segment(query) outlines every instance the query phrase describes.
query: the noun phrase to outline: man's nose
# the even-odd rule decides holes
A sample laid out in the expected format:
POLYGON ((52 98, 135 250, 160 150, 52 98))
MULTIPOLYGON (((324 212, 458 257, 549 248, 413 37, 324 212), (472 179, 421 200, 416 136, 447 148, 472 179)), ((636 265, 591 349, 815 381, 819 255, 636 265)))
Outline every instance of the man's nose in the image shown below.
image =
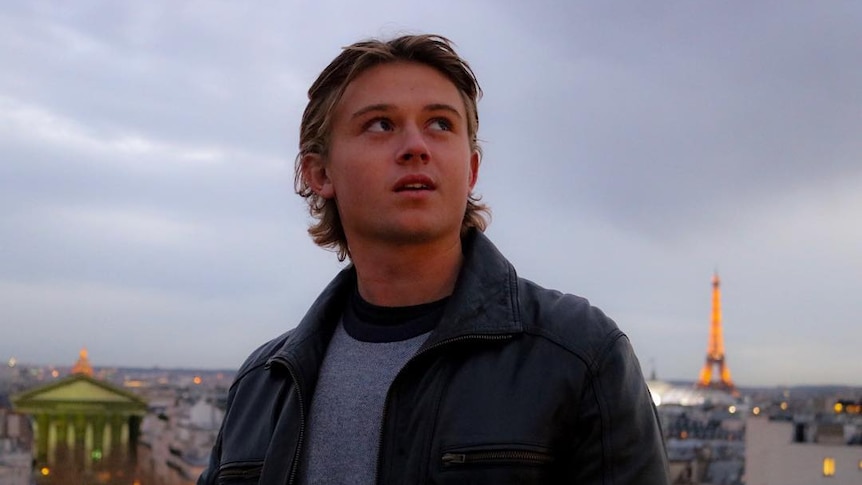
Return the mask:
POLYGON ((407 126, 403 132, 403 144, 400 152, 398 156, 398 161, 402 163, 414 161, 418 161, 426 163, 430 160, 430 152, 422 131, 419 127, 413 126, 407 126))

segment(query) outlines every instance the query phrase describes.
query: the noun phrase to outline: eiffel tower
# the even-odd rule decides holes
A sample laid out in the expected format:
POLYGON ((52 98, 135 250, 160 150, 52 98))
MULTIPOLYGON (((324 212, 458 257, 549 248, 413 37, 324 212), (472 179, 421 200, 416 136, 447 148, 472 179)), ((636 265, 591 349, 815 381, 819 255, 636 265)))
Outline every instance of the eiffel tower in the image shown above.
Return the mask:
POLYGON ((712 279, 712 311, 710 332, 705 364, 701 371, 696 387, 701 388, 719 389, 735 395, 738 393, 730 375, 730 370, 726 363, 722 330, 720 292, 720 280, 716 271, 712 279), (713 380, 713 368, 717 369, 716 380, 713 380))

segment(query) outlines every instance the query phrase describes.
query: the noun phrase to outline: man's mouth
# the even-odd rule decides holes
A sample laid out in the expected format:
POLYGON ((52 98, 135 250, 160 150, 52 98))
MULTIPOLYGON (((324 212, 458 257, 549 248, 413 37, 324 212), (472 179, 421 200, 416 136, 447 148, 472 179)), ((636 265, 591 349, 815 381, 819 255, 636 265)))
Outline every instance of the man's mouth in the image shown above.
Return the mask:
POLYGON ((398 180, 394 187, 394 192, 415 191, 428 191, 435 190, 435 185, 431 178, 424 175, 415 174, 406 176, 398 180))
POLYGON ((396 191, 419 190, 429 190, 432 188, 426 184, 418 183, 412 183, 397 187, 396 191))

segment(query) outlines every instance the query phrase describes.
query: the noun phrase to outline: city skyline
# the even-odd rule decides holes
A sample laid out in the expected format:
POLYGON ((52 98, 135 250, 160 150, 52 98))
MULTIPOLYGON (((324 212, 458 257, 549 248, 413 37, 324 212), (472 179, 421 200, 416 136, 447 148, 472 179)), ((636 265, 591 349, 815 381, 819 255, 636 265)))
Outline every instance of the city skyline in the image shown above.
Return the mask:
POLYGON ((143 4, 16 2, 0 6, 0 314, 0 361, 71 364, 81 347, 88 348, 94 366, 236 369, 254 348, 292 328, 343 264, 309 240, 305 204, 293 191, 293 164, 307 88, 340 47, 365 37, 387 37, 406 32, 432 32, 450 37, 475 71, 486 95, 479 103, 480 137, 484 153, 477 190, 494 212, 487 234, 523 276, 541 285, 584 296, 615 320, 631 339, 645 373, 667 380, 696 380, 708 347, 712 272, 720 275, 726 360, 736 385, 862 384, 854 362, 862 337, 862 223, 862 98, 859 94, 862 3, 763 2, 756 5, 655 3, 625 6, 587 2, 558 3, 442 2, 421 6, 381 1, 352 6, 334 2, 264 2, 251 7, 228 2, 178 4, 161 0, 143 4))

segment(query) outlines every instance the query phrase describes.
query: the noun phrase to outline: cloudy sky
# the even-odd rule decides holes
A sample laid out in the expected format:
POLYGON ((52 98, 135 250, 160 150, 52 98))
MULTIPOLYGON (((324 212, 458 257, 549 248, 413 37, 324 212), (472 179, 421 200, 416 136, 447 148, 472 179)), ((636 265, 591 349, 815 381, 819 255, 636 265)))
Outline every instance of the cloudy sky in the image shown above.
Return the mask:
POLYGON ((330 1, 237 2, 155 1, 141 2, 2 2, 0 17, 0 359, 69 365, 85 345, 95 365, 236 368, 254 347, 294 326, 317 294, 340 267, 334 255, 315 247, 306 234, 307 211, 292 189, 293 162, 307 86, 343 46, 363 38, 432 31, 450 37, 473 66, 485 92, 480 111, 484 157, 478 189, 495 212, 488 234, 525 278, 591 299, 630 335, 645 371, 666 379, 695 379, 704 360, 709 329, 711 276, 716 268, 721 274, 727 362, 740 385, 823 383, 862 385, 858 356, 862 341, 862 3, 856 1, 670 2, 519 2, 511 1, 363 2, 362 6, 330 1))

